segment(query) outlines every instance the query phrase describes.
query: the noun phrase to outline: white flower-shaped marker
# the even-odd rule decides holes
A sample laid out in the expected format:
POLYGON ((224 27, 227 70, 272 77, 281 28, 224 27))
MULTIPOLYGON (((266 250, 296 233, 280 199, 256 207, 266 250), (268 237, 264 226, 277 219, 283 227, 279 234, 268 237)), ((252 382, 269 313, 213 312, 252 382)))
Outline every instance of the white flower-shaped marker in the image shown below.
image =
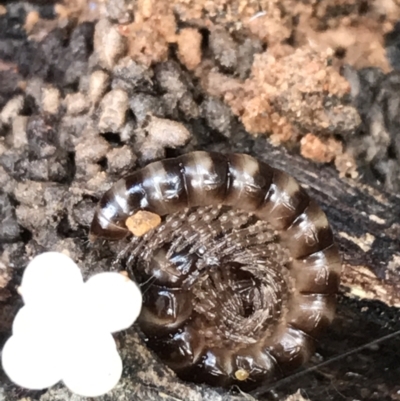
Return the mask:
POLYGON ((140 313, 142 302, 141 293, 136 284, 122 274, 110 272, 97 274, 84 283, 79 267, 66 255, 55 252, 48 252, 35 257, 29 264, 24 273, 20 289, 25 305, 18 312, 13 323, 12 334, 4 346, 2 353, 2 364, 5 372, 14 383, 29 389, 43 389, 51 386, 62 380, 69 389, 79 395, 91 397, 99 396, 111 390, 119 381, 122 371, 122 362, 111 333, 125 329, 132 325, 140 313))

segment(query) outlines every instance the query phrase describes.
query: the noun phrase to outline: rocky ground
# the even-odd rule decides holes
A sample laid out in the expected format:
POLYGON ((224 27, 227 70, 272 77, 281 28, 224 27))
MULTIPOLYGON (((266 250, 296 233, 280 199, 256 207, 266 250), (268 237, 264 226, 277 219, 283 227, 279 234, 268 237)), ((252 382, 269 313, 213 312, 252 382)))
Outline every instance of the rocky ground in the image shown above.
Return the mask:
MULTIPOLYGON (((88 229, 97 201, 116 179, 152 160, 200 149, 247 152, 289 171, 319 196, 336 232, 350 272, 362 265, 356 274, 372 275, 378 282, 372 296, 367 296, 365 287, 357 293, 345 278, 335 324, 319 343, 318 352, 309 367, 342 354, 335 362, 271 388, 261 389, 252 394, 230 392, 182 383, 147 350, 133 328, 118 337, 125 368, 123 379, 114 391, 100 399, 107 401, 142 400, 278 400, 293 394, 291 399, 330 400, 400 400, 399 336, 345 357, 345 352, 400 329, 397 297, 376 290, 382 281, 399 281, 400 185, 400 24, 400 3, 396 0, 336 0, 308 1, 282 0, 238 1, 216 0, 127 0, 99 1, 67 0, 63 3, 41 0, 21 2, 8 1, 0 5, 0 341, 9 337, 12 319, 21 304, 16 289, 29 258, 46 250, 68 251, 86 275, 115 268, 115 245, 87 243, 88 229), (345 238, 346 222, 335 208, 334 193, 324 196, 315 180, 324 177, 353 196, 354 208, 360 209, 367 195, 393 206, 374 216, 376 224, 389 217, 387 241, 381 243, 383 257, 366 258, 378 234, 360 230, 358 248, 352 238, 345 238), (390 275, 380 274, 379 262, 391 267, 390 275)), ((60 385, 47 391, 31 392, 14 387, 1 372, 0 400, 80 401, 60 385)))

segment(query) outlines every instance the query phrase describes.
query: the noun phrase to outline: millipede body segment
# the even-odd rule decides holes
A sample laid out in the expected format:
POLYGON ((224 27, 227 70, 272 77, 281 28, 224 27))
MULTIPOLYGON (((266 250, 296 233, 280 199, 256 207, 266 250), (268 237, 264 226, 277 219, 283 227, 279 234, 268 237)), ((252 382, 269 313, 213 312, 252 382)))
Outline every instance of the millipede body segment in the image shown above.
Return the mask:
POLYGON ((194 152, 176 158, 155 162, 119 181, 103 196, 94 217, 90 233, 92 238, 121 240, 131 235, 125 221, 140 211, 148 211, 162 217, 160 224, 140 237, 132 236, 126 248, 126 264, 139 283, 143 283, 144 303, 139 323, 149 345, 181 378, 221 386, 236 384, 244 388, 251 388, 261 382, 272 380, 297 368, 313 355, 315 337, 333 320, 342 263, 325 214, 292 177, 248 155, 194 152))

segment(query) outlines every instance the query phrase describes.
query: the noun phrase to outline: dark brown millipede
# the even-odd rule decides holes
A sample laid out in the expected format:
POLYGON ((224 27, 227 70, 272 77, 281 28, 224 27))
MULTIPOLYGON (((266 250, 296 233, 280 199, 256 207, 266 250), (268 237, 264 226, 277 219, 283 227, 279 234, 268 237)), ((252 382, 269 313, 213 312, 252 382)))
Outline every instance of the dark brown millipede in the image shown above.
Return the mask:
POLYGON ((122 240, 131 234, 126 224, 128 218, 140 211, 148 211, 162 217, 161 224, 141 237, 133 236, 128 245, 128 267, 140 283, 151 282, 144 294, 144 304, 139 323, 149 345, 181 378, 221 386, 239 385, 243 388, 251 388, 259 383, 275 379, 300 366, 313 354, 315 339, 333 319, 341 269, 341 260, 325 215, 293 177, 245 154, 222 154, 197 151, 175 158, 155 162, 119 181, 103 196, 95 213, 90 232, 91 238, 122 240))

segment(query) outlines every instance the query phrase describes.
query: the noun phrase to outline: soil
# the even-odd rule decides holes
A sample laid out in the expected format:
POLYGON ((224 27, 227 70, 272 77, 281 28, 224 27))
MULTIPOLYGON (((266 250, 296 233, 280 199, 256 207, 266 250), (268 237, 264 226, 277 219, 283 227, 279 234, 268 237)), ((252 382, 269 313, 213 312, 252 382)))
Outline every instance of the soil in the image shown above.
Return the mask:
MULTIPOLYGON (((308 366, 315 366, 336 357, 331 363, 249 394, 184 383, 158 361, 142 342, 135 327, 117 336, 125 367, 123 378, 114 391, 98 399, 106 401, 145 400, 282 400, 290 396, 290 400, 400 400, 400 335, 349 355, 348 351, 400 330, 398 291, 388 295, 385 284, 400 281, 400 251, 398 243, 400 228, 400 94, 400 2, 396 0, 329 0, 300 2, 295 0, 173 0, 47 1, 3 1, 0 13, 0 346, 9 337, 13 318, 21 303, 17 290, 24 267, 33 256, 47 250, 66 251, 78 263, 86 277, 96 272, 123 268, 115 264, 117 244, 88 242, 88 229, 99 197, 120 177, 150 161, 199 149, 249 153, 289 172, 307 185, 324 178, 354 202, 339 216, 334 194, 325 194, 319 185, 310 188, 324 207, 337 235, 346 265, 336 321, 318 344, 317 353, 308 366), (350 206, 359 211, 369 195, 390 206, 389 240, 372 246, 379 233, 360 225, 359 242, 343 234, 351 224, 350 206), (365 273, 376 285, 356 291, 353 283, 365 273)), ((61 384, 39 393, 16 388, 0 371, 0 401, 76 401, 84 399, 70 394, 61 384)), ((365 212, 377 224, 388 216, 365 212)))

